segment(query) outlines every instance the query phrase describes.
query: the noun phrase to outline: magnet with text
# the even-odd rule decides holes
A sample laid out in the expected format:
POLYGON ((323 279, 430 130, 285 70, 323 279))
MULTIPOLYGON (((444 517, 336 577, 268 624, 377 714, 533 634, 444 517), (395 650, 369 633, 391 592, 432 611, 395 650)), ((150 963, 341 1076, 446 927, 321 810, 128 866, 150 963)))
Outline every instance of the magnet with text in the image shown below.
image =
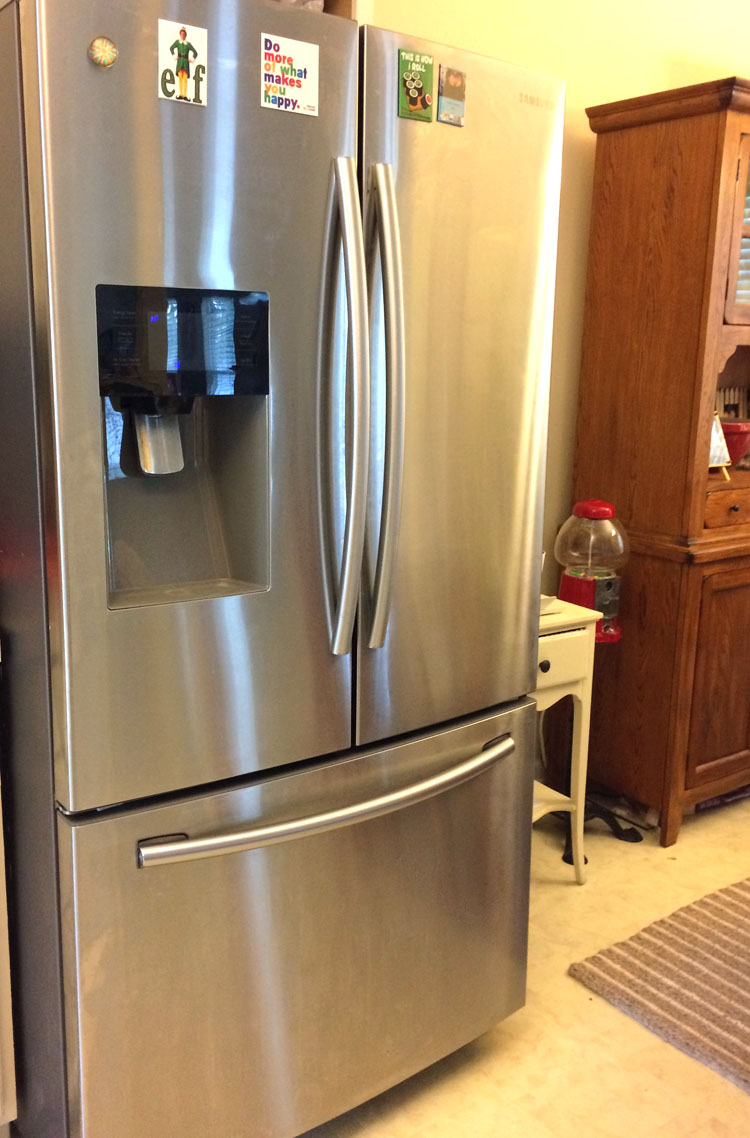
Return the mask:
POLYGON ((460 127, 465 126, 466 73, 456 69, 441 64, 439 70, 437 121, 460 127))
POLYGON ((433 56, 400 49, 398 61, 398 116, 431 123, 433 116, 433 56))
POLYGON ((270 33, 261 33, 261 88, 260 97, 261 107, 312 116, 318 116, 319 60, 319 45, 278 36, 270 33))
POLYGON ((158 19, 158 54, 159 72, 158 91, 159 97, 177 102, 202 106, 207 105, 208 85, 207 30, 176 21, 158 19))

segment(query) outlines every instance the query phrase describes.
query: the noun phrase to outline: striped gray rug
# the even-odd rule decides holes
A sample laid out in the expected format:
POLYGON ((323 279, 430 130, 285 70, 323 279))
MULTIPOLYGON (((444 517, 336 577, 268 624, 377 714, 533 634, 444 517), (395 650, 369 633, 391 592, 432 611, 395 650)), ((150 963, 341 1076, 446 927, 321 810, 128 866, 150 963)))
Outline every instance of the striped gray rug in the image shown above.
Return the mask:
POLYGON ((676 1047, 708 1065, 750 1094, 750 878, 707 896, 650 925, 635 936, 569 967, 570 975, 676 1047))

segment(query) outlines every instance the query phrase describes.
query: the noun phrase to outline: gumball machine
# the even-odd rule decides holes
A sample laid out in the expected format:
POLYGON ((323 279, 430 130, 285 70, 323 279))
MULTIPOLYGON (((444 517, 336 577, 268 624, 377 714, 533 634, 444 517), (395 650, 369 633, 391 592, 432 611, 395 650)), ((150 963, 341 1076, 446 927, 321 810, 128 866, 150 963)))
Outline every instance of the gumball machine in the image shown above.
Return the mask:
POLYGON ((609 503, 594 499, 576 503, 572 515, 561 527, 554 546, 555 559, 563 566, 558 595, 561 599, 599 611, 603 614, 596 627, 596 642, 617 642, 623 633, 618 620, 620 577, 617 572, 626 562, 629 552, 627 535, 616 519, 614 507, 609 503))

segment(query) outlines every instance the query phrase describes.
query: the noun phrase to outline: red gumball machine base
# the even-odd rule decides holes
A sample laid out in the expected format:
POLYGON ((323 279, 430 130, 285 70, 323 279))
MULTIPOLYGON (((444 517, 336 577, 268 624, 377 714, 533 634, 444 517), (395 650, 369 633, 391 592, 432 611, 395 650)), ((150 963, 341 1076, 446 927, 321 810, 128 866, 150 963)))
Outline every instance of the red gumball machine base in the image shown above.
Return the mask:
POLYGON ((597 622, 595 638, 597 643, 615 643, 621 639, 622 631, 617 616, 620 588, 620 577, 614 574, 590 576, 584 570, 564 570, 561 576, 558 595, 561 599, 577 605, 602 612, 602 619, 597 622))

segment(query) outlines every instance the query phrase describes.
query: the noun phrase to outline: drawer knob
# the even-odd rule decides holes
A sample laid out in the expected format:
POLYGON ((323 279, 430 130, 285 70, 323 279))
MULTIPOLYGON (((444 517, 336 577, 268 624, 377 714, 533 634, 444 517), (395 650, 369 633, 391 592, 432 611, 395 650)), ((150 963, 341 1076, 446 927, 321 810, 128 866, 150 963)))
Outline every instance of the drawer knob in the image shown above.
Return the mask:
POLYGON ((546 673, 550 670, 551 664, 550 660, 545 659, 539 662, 539 670, 544 673, 546 673))
POLYGON ((741 507, 737 504, 731 504, 729 508, 731 512, 739 512, 740 508, 741 507))

